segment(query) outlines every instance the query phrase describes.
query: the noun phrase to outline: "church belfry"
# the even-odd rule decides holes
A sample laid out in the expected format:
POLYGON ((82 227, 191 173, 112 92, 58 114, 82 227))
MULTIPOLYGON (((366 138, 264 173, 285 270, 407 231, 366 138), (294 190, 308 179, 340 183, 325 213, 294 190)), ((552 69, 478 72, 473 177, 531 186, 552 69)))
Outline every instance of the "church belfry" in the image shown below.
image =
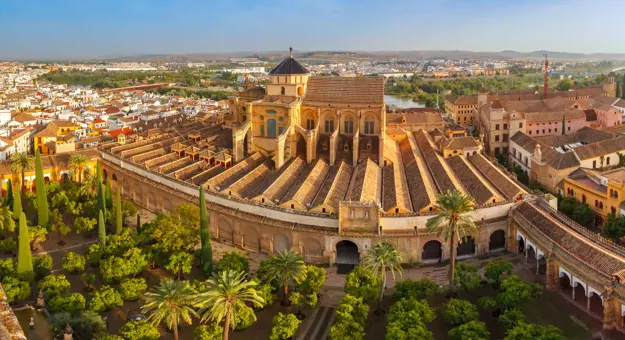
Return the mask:
POLYGON ((290 47, 289 57, 286 58, 269 73, 269 83, 267 86, 267 95, 272 96, 287 96, 301 98, 304 96, 309 75, 309 71, 294 58, 293 57, 293 49, 290 47))

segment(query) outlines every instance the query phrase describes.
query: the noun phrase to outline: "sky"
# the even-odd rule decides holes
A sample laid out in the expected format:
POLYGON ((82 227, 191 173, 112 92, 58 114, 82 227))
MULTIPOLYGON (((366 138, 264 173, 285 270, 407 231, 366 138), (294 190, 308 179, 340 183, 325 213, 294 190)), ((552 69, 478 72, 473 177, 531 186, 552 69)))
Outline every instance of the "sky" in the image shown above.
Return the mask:
POLYGON ((587 53, 625 53, 625 25, 619 18, 625 11, 625 0, 288 0, 41 0, 0 0, 0 59, 90 58, 152 54, 177 54, 287 50, 290 45, 297 51, 334 50, 365 51, 424 50, 517 51, 528 52, 538 50, 587 53))

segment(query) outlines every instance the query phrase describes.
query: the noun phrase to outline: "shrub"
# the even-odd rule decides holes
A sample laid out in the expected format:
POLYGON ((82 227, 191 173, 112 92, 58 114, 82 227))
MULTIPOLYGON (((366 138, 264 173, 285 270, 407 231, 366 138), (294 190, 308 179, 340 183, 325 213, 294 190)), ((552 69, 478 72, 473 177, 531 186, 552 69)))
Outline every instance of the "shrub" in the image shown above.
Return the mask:
POLYGON ((296 282, 296 286, 299 291, 307 294, 314 293, 316 294, 323 286, 326 280, 326 273, 325 269, 317 266, 311 265, 305 265, 305 275, 303 280, 296 282))
POLYGON ((292 314, 287 314, 279 313, 272 319, 273 326, 271 332, 269 336, 269 340, 284 340, 291 339, 294 335, 298 328, 301 323, 296 316, 292 314))
POLYGON ((525 320, 525 316, 521 310, 514 308, 506 310, 499 318, 499 321, 503 326, 506 330, 512 329, 525 320))
POLYGON ((395 287, 395 291, 393 297, 400 299, 406 297, 413 297, 417 299, 423 299, 435 294, 439 291, 439 286, 430 280, 426 278, 420 280, 414 281, 409 279, 401 281, 396 283, 395 287))
POLYGON ((158 329, 146 320, 142 320, 140 321, 132 321, 128 322, 120 328, 120 332, 123 337, 127 340, 157 340, 161 337, 158 329))
POLYGON ((2 279, 2 289, 3 287, 6 295, 7 302, 11 303, 28 299, 31 295, 31 287, 30 283, 26 281, 22 281, 14 277, 6 277, 2 279))
POLYGON ((462 263, 456 263, 455 268, 455 275, 454 273, 455 281, 466 291, 471 291, 479 287, 481 279, 476 266, 470 264, 462 263))
POLYGON ((244 272, 247 274, 249 271, 249 264, 248 260, 246 256, 236 251, 231 251, 233 252, 226 253, 222 258, 217 264, 217 271, 220 272, 226 270, 232 270, 238 272, 244 272))
POLYGON ((222 340, 223 334, 223 327, 216 323, 212 323, 209 325, 201 325, 196 328, 193 336, 193 340, 222 340))
POLYGON ((362 297, 365 302, 368 303, 375 301, 379 298, 380 287, 381 283, 381 278, 366 270, 361 266, 356 266, 352 272, 347 275, 344 289, 345 293, 358 297, 362 297))
POLYGON ((247 328, 257 321, 257 319, 253 309, 249 307, 245 306, 244 308, 241 308, 237 314, 237 321, 235 329, 238 330, 242 330, 247 328))
POLYGON ((93 243, 88 249, 86 255, 87 260, 93 264, 96 265, 100 263, 104 255, 104 250, 101 245, 101 244, 97 243, 93 243))
POLYGON ((9 237, 5 239, 0 241, 0 252, 6 253, 9 252, 15 251, 17 247, 17 243, 13 237, 9 237))
POLYGON ((71 287, 70 283, 62 273, 58 275, 49 275, 45 277, 40 281, 39 280, 38 288, 43 291, 47 293, 48 297, 52 297, 54 296, 63 294, 68 291, 71 287))
POLYGON ((97 222, 96 219, 92 218, 81 217, 77 217, 74 221, 74 226, 78 234, 84 233, 89 231, 94 230, 95 227, 97 222))
POLYGON ((120 285, 120 289, 121 295, 124 300, 134 301, 139 299, 147 289, 147 285, 145 279, 141 278, 131 278, 123 281, 120 285))
POLYGON ((501 282, 500 288, 500 292, 496 298, 499 305, 500 305, 507 309, 518 308, 524 303, 536 298, 542 294, 542 286, 536 283, 532 283, 521 280, 518 276, 513 275, 501 282))
POLYGON ((276 299, 275 287, 267 283, 262 283, 258 278, 254 278, 251 280, 257 282, 255 289, 258 295, 263 299, 263 303, 254 305, 255 308, 263 308, 274 303, 276 299))
POLYGON ((102 340, 106 339, 111 340, 117 340, 114 338, 101 335, 106 332, 106 324, 102 317, 96 313, 89 311, 82 311, 79 315, 73 316, 67 312, 60 312, 56 313, 51 316, 49 324, 52 330, 57 333, 62 332, 67 324, 71 326, 73 331, 74 339, 94 339, 96 338, 102 340))
POLYGON ((0 259, 0 278, 11 277, 17 276, 16 275, 16 264, 14 259, 10 258, 6 258, 4 259, 0 259))
POLYGON ((48 300, 48 306, 52 312, 59 312, 64 311, 70 313, 72 313, 84 310, 86 305, 86 301, 83 295, 79 293, 73 293, 67 296, 57 295, 48 300))
POLYGON ((475 305, 465 300, 451 299, 448 303, 444 305, 443 315, 448 322, 454 326, 458 326, 478 319, 478 311, 475 305))
POLYGON ((485 296, 478 298, 477 303, 478 307, 485 309, 492 309, 496 307, 497 306, 497 302, 495 299, 485 296))
POLYGON ((33 269, 35 274, 35 278, 39 279, 49 274, 50 274, 53 264, 51 255, 47 254, 37 255, 33 256, 33 269))
POLYGON ((484 268, 485 272, 484 275, 488 280, 492 282, 498 287, 501 282, 501 278, 504 273, 511 274, 512 270, 512 263, 506 261, 498 260, 493 260, 488 262, 484 268))
POLYGON ((97 291, 91 294, 91 299, 89 302, 89 310, 96 312, 103 312, 109 310, 114 307, 119 307, 123 305, 123 301, 120 293, 113 288, 109 286, 102 286, 99 291, 97 291))
POLYGON ((62 265, 63 269, 64 269, 71 273, 75 273, 84 271, 86 260, 84 256, 77 254, 73 252, 69 252, 63 259, 62 265))
POLYGON ((518 340, 535 339, 558 340, 563 340, 564 338, 560 330, 556 327, 549 325, 550 326, 545 326, 537 324, 530 324, 523 322, 521 322, 513 328, 507 331, 505 340, 518 340))
POLYGON ((179 278, 184 274, 189 274, 193 266, 194 257, 190 254, 185 252, 177 252, 170 256, 169 263, 164 267, 171 272, 179 278))
POLYGON ((397 302, 390 308, 389 315, 389 322, 395 322, 399 321, 408 323, 405 326, 409 326, 417 322, 429 323, 436 318, 436 311, 428 305, 427 300, 418 300, 412 297, 408 298, 403 298, 397 302))
POLYGON ((450 340, 463 340, 467 339, 476 340, 490 340, 490 332, 488 331, 484 322, 474 321, 470 321, 470 322, 460 325, 452 329, 448 333, 450 340))
POLYGON ((396 322, 388 324, 385 337, 385 340, 410 340, 414 339, 425 340, 434 340, 432 332, 428 330, 424 323, 417 323, 406 329, 402 328, 400 324, 396 322))
POLYGON ((100 267, 100 272, 103 280, 107 283, 119 282, 127 277, 136 275, 142 272, 147 265, 147 261, 139 248, 131 248, 124 253, 122 257, 113 256, 101 262, 100 267))
POLYGON ((369 307, 364 301, 362 297, 356 297, 352 295, 346 294, 341 300, 336 310, 337 320, 340 322, 349 320, 353 320, 358 323, 363 325, 366 321, 369 311, 369 307))

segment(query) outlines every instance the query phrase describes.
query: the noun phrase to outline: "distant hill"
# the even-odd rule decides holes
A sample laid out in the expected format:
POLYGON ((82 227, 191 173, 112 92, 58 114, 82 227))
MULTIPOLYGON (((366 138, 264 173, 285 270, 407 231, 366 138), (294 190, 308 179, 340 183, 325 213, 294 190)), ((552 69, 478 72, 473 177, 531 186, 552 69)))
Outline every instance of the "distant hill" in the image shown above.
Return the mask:
MULTIPOLYGON (((453 50, 425 50, 403 51, 335 51, 294 51, 295 56, 304 60, 324 60, 375 59, 398 58, 420 58, 429 59, 433 58, 450 59, 506 59, 510 60, 519 59, 542 59, 546 53, 551 60, 579 61, 606 60, 625 60, 625 53, 596 53, 588 54, 563 52, 540 50, 542 51, 522 52, 508 50, 497 52, 488 52, 453 50)), ((104 56, 90 60, 115 61, 141 61, 164 62, 195 62, 204 61, 227 62, 230 57, 256 57, 262 60, 273 61, 280 60, 287 55, 289 51, 244 51, 240 52, 220 53, 197 53, 180 55, 172 54, 159 54, 104 56)))

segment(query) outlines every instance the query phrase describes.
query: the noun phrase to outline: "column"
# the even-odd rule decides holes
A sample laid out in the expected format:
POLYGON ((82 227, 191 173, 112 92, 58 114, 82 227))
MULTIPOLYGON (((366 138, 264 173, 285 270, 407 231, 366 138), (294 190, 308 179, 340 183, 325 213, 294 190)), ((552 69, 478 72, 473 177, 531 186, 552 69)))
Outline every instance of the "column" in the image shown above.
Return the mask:
POLYGON ((575 300, 575 291, 576 286, 574 282, 572 282, 572 299, 575 300))
POLYGON ((608 290, 608 294, 605 295, 603 301, 604 314, 603 319, 603 330, 613 330, 616 325, 617 317, 621 314, 616 312, 617 309, 615 303, 618 301, 613 298, 610 290, 608 290))
POLYGON ((590 311, 590 293, 588 293, 587 296, 587 311, 590 311))
POLYGON ((560 289, 559 280, 559 275, 557 265, 557 263, 552 259, 547 258, 546 263, 546 288, 550 290, 558 290, 560 289))
POLYGON ((525 262, 527 265, 528 261, 528 247, 526 244, 525 249, 525 262))
POLYGON ((540 275, 539 270, 540 262, 540 258, 537 258, 536 263, 536 275, 540 275))

